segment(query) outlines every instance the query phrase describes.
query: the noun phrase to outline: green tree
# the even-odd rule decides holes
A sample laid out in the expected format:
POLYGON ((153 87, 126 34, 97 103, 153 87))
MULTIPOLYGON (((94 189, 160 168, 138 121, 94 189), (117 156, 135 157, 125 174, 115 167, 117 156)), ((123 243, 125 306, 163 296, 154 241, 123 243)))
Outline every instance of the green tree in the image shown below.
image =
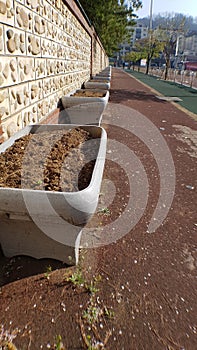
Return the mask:
POLYGON ((146 74, 148 74, 149 70, 150 63, 152 59, 159 57, 160 54, 163 49, 163 44, 156 36, 154 31, 151 31, 149 35, 149 37, 141 39, 136 43, 135 47, 138 52, 141 52, 143 57, 141 58, 146 58, 146 64, 147 62, 146 69, 146 74))
POLYGON ((134 71, 135 67, 135 64, 139 63, 142 58, 143 58, 141 52, 131 51, 133 52, 128 53, 125 55, 125 59, 126 61, 130 61, 132 63, 133 69, 134 71))
POLYGON ((155 58, 159 57, 160 53, 163 49, 163 44, 156 36, 155 38, 154 32, 152 32, 150 37, 144 38, 137 41, 136 42, 132 52, 128 54, 127 59, 128 59, 135 63, 140 60, 142 59, 146 59, 147 63, 146 74, 148 74, 149 68, 149 64, 152 59, 155 58))
POLYGON ((130 37, 130 32, 127 28, 135 24, 134 18, 137 16, 134 13, 134 9, 138 9, 142 4, 141 0, 133 0, 129 1, 121 0, 105 0, 107 1, 99 0, 79 0, 85 12, 90 20, 96 31, 108 55, 111 56, 113 52, 117 51, 119 44, 130 37))

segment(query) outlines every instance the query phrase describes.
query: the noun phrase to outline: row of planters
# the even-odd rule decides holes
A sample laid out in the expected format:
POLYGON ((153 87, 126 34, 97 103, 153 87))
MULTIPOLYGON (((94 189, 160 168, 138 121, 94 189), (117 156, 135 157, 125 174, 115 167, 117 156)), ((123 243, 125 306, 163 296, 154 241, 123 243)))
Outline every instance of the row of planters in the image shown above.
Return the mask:
POLYGON ((10 257, 18 255, 25 255, 37 258, 51 258, 63 261, 68 264, 77 264, 79 255, 80 243, 83 228, 95 211, 97 206, 105 161, 106 154, 107 136, 106 132, 100 125, 103 112, 107 104, 109 97, 110 80, 111 74, 110 67, 106 69, 85 84, 83 89, 77 90, 69 96, 63 96, 61 101, 64 108, 60 113, 58 124, 50 125, 29 125, 14 135, 0 146, 0 221, 1 225, 0 236, 0 245, 5 256, 10 257))
POLYGON ((62 123, 67 123, 74 124, 79 123, 85 124, 100 125, 104 109, 105 109, 109 99, 109 92, 110 86, 111 72, 110 68, 106 69, 99 74, 95 76, 89 81, 84 83, 84 88, 76 91, 70 95, 62 97, 62 104, 64 108, 60 113, 59 122, 62 123))

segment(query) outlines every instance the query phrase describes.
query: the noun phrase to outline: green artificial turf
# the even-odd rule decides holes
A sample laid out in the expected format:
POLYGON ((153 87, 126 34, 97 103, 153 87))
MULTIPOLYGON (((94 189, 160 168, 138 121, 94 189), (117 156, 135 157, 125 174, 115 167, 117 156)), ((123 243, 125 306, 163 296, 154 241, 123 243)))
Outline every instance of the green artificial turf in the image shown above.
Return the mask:
POLYGON ((139 80, 157 91, 163 95, 166 96, 177 97, 182 99, 182 101, 176 103, 182 106, 188 110, 196 114, 197 114, 197 90, 189 87, 172 82, 168 81, 160 80, 158 77, 150 76, 140 72, 127 70, 127 74, 128 73, 132 75, 139 80))

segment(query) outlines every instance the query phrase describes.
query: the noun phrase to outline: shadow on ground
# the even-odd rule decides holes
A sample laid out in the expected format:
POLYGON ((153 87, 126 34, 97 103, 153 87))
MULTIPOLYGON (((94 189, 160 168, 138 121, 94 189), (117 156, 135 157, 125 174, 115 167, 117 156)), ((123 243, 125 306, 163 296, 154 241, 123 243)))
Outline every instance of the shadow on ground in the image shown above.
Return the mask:
POLYGON ((153 94, 149 94, 143 91, 135 91, 137 90, 130 91, 125 89, 123 90, 117 90, 111 89, 110 94, 111 99, 115 97, 117 102, 118 103, 122 103, 120 102, 131 100, 148 101, 152 101, 161 103, 165 103, 165 101, 158 101, 158 100, 153 94))
POLYGON ((15 281, 28 277, 44 273, 48 273, 49 269, 54 270, 67 267, 67 265, 62 263, 59 261, 51 259, 37 259, 27 256, 18 256, 10 258, 5 257, 0 248, 0 289, 4 285, 8 284, 15 281))

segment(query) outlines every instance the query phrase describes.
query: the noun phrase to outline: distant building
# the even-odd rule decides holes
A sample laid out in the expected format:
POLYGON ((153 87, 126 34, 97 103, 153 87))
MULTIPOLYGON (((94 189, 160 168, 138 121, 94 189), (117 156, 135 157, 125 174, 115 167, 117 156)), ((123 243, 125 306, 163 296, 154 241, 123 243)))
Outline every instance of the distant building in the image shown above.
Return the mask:
POLYGON ((180 57, 180 60, 185 61, 187 60, 192 61, 196 61, 197 59, 197 34, 193 34, 188 36, 180 35, 177 42, 177 46, 176 55, 180 57))
POLYGON ((119 52, 116 57, 122 61, 122 58, 128 53, 132 51, 132 48, 135 44, 136 40, 142 39, 147 37, 148 35, 148 27, 146 27, 141 24, 138 24, 137 22, 136 26, 128 28, 131 32, 131 34, 130 41, 121 43, 119 52))
POLYGON ((134 45, 136 40, 142 39, 147 37, 148 35, 148 30, 149 28, 144 26, 141 24, 137 25, 133 28, 133 32, 131 38, 131 43, 132 47, 134 45))
POLYGON ((185 50, 183 51, 188 51, 190 55, 192 55, 196 56, 197 54, 197 35, 191 35, 193 36, 186 37, 185 40, 185 50))
POLYGON ((124 57, 125 55, 131 51, 131 47, 130 43, 126 42, 123 42, 122 44, 121 42, 119 54, 120 57, 124 57))

